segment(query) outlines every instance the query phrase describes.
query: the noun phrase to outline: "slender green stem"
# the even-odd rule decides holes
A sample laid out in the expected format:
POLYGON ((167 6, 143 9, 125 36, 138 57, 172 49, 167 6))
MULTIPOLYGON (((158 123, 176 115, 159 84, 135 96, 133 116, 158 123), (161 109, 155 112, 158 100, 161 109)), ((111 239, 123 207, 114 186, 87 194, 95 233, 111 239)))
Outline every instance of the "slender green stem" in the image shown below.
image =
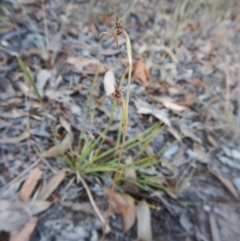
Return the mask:
POLYGON ((98 67, 93 79, 92 85, 91 85, 87 100, 87 104, 85 113, 84 114, 84 120, 86 117, 86 113, 87 115, 89 111, 90 114, 89 108, 90 109, 91 104, 92 94, 97 82, 97 78, 98 79, 101 67, 101 65, 98 65, 98 67))

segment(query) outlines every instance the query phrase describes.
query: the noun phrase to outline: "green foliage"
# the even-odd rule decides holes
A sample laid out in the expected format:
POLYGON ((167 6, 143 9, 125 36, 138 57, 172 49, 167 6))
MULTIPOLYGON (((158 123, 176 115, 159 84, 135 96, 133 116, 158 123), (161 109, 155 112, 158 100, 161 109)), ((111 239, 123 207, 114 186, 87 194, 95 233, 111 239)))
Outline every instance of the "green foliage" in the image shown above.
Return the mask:
POLYGON ((31 74, 23 61, 19 58, 18 57, 18 62, 20 67, 24 74, 26 78, 29 82, 35 93, 39 101, 44 108, 44 103, 42 98, 38 91, 37 87, 34 80, 31 75, 31 74))

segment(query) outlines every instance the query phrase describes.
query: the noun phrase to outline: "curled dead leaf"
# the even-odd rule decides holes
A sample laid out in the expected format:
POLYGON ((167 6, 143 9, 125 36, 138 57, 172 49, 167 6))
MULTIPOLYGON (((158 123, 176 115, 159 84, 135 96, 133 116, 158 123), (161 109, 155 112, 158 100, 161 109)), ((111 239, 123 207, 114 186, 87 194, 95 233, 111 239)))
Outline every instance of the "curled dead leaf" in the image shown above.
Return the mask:
MULTIPOLYGON (((136 218, 136 209, 134 200, 130 196, 114 192, 113 195, 113 211, 121 214, 123 222, 123 233, 125 233, 134 225, 136 218)), ((104 193, 110 197, 111 195, 111 188, 109 188, 105 190, 104 193)))
POLYGON ((140 59, 136 64, 134 72, 134 76, 137 82, 141 82, 139 83, 148 88, 149 84, 148 80, 147 80, 149 75, 149 71, 146 69, 145 64, 143 60, 144 59, 140 59))

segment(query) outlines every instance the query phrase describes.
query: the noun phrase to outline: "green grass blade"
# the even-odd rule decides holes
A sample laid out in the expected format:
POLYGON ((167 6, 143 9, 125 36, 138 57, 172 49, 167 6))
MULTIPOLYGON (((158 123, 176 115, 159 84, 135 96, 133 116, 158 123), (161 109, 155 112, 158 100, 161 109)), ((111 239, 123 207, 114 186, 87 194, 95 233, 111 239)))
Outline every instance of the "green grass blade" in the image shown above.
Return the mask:
POLYGON ((38 90, 33 78, 32 77, 25 64, 19 57, 18 60, 19 65, 23 72, 33 89, 38 99, 43 107, 44 107, 44 103, 42 98, 38 91, 38 90))

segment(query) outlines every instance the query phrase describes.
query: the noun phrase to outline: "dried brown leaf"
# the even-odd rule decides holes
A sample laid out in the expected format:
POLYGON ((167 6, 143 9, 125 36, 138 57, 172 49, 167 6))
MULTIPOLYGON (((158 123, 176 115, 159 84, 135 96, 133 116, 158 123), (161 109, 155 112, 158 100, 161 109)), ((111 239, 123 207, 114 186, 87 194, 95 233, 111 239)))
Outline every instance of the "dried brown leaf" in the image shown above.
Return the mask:
POLYGON ((99 60, 95 59, 93 59, 82 57, 81 58, 77 57, 68 57, 67 59, 67 63, 69 64, 76 65, 87 66, 91 64, 95 64, 100 65, 100 64, 99 60))
POLYGON ((12 118, 10 119, 20 118, 28 115, 29 114, 25 112, 21 112, 15 109, 14 109, 10 112, 4 112, 0 113, 0 116, 3 118, 12 118))
POLYGON ((43 187, 39 194, 38 199, 39 200, 46 200, 52 193, 60 184, 64 179, 66 174, 65 170, 61 170, 63 171, 60 171, 51 177, 47 184, 43 187))
POLYGON ((37 217, 34 217, 30 219, 23 228, 20 232, 12 232, 10 237, 10 241, 29 241, 34 230, 36 226, 38 219, 37 217))
POLYGON ((54 146, 49 149, 46 151, 42 152, 40 156, 43 158, 45 158, 54 157, 62 154, 66 152, 69 148, 73 140, 73 135, 72 133, 68 133, 63 139, 59 145, 54 146))
MULTIPOLYGON (((136 219, 136 208, 134 200, 129 196, 114 192, 113 196, 113 200, 114 206, 113 211, 120 213, 122 215, 123 223, 123 232, 125 233, 133 226, 136 219)), ((104 193, 110 197, 111 195, 111 189, 109 188, 104 191, 104 193)))
POLYGON ((91 22, 90 27, 89 27, 92 32, 94 35, 94 36, 98 36, 98 33, 97 28, 94 22, 91 22))
POLYGON ((172 166, 178 167, 188 162, 187 158, 184 155, 184 154, 186 150, 186 146, 182 145, 181 146, 178 151, 173 158, 173 161, 169 164, 172 166))
POLYGON ((173 63, 177 64, 178 63, 178 59, 177 57, 170 48, 164 45, 152 45, 150 49, 154 51, 163 51, 167 53, 171 58, 173 63))
POLYGON ((50 207, 52 203, 47 201, 41 200, 33 200, 35 201, 30 201, 27 203, 26 203, 28 206, 32 214, 33 215, 37 215, 37 214, 42 212, 49 208, 50 207))
POLYGON ((197 78, 193 78, 191 79, 187 79, 186 81, 196 86, 197 87, 201 88, 205 86, 205 83, 201 80, 197 78))
POLYGON ((153 109, 150 104, 149 104, 146 102, 139 99, 134 100, 134 102, 137 109, 137 113, 140 114, 150 114, 154 116, 165 124, 170 127, 171 126, 171 122, 167 115, 166 111, 165 110, 161 110, 153 109))
POLYGON ((172 125, 170 119, 169 119, 167 114, 165 110, 164 109, 160 110, 153 109, 152 111, 152 115, 154 115, 157 119, 161 121, 170 128, 171 128, 172 125))
POLYGON ((67 89, 60 89, 62 90, 58 89, 58 90, 53 88, 49 88, 45 90, 45 96, 51 100, 52 100, 56 101, 60 103, 69 104, 71 101, 72 103, 72 98, 69 96, 76 91, 75 90, 67 89))
POLYGON ((71 124, 62 116, 60 116, 59 120, 61 124, 68 133, 71 133, 71 124))
POLYGON ((193 93, 188 93, 184 95, 184 100, 180 103, 179 104, 183 105, 181 106, 185 106, 189 107, 193 105, 196 101, 196 95, 193 93))
POLYGON ((201 144, 194 142, 193 149, 194 151, 197 155, 197 160, 201 162, 206 164, 206 162, 207 164, 209 160, 208 155, 205 150, 203 146, 201 144))
POLYGON ((9 232, 21 229, 29 219, 29 215, 25 212, 24 212, 23 208, 17 207, 15 205, 17 204, 6 200, 0 200, 0 206, 1 204, 0 213, 0 230, 3 231, 9 232), (6 205, 7 202, 14 206, 6 205))
POLYGON ((214 136, 212 134, 208 133, 207 133, 206 137, 207 135, 207 139, 212 146, 216 148, 218 147, 218 143, 214 136))
POLYGON ((168 132, 180 142, 182 141, 182 139, 180 135, 173 127, 169 126, 167 129, 168 132))
POLYGON ((151 221, 151 215, 150 210, 146 202, 144 200, 144 202, 137 205, 137 218, 138 222, 137 227, 137 240, 140 241, 152 241, 151 221))
POLYGON ((215 218, 213 214, 210 213, 209 219, 211 232, 212 236, 212 240, 215 241, 221 241, 219 234, 217 223, 215 218))
POLYGON ((181 94, 181 91, 176 87, 169 87, 167 90, 169 94, 171 97, 177 95, 181 94))
POLYGON ((37 81, 36 85, 39 93, 41 95, 43 94, 43 90, 45 86, 47 83, 47 81, 51 78, 51 74, 52 75, 50 70, 45 69, 41 69, 41 71, 40 69, 36 76, 36 81, 37 81))
MULTIPOLYGON (((137 177, 136 172, 134 168, 129 166, 125 170, 125 179, 124 186, 125 190, 131 193, 139 193, 139 189, 138 188, 135 184, 130 181, 132 181, 136 180, 137 177)), ((125 163, 128 165, 131 165, 132 163, 132 157, 130 156, 128 156, 126 160, 125 159, 125 163)))
POLYGON ((212 172, 212 173, 222 184, 233 196, 237 201, 239 198, 238 193, 231 181, 230 181, 227 179, 223 177, 219 174, 215 172, 212 172))
POLYGON ((30 136, 30 135, 29 131, 26 131, 24 132, 18 136, 14 137, 4 138, 5 139, 0 139, 0 144, 11 144, 20 142, 29 138, 30 136))
POLYGON ((35 189, 38 182, 42 175, 42 172, 39 167, 36 168, 32 170, 32 171, 25 182, 24 183, 22 187, 20 192, 20 196, 23 201, 28 201, 30 198, 34 190, 35 189))
POLYGON ((200 26, 200 25, 199 21, 193 20, 194 19, 189 19, 183 24, 185 25, 184 28, 185 31, 193 31, 197 30, 200 26))
POLYGON ((93 214, 91 215, 97 216, 95 210, 93 208, 91 203, 89 202, 76 203, 68 202, 61 202, 62 205, 66 207, 68 207, 75 211, 79 211, 83 212, 87 214, 93 214))
POLYGON ((144 63, 143 59, 141 59, 136 63, 135 72, 134 70, 134 75, 137 81, 140 81, 140 85, 141 84, 146 87, 150 86, 149 85, 149 83, 147 79, 148 79, 148 73, 145 67, 145 63, 144 63))
POLYGON ((112 24, 112 18, 108 15, 104 14, 103 16, 103 20, 106 25, 108 25, 112 24))
MULTIPOLYGON (((131 167, 127 167, 125 170, 125 178, 128 179, 136 180, 136 173, 135 169, 131 167)), ((125 162, 127 165, 131 165, 132 163, 132 157, 130 156, 128 156, 125 161, 125 162)))
POLYGON ((162 103, 164 106, 165 107, 171 110, 179 112, 187 110, 188 108, 184 106, 179 105, 175 103, 166 101, 162 101, 162 103))
POLYGON ((202 140, 193 133, 193 130, 190 130, 185 124, 181 124, 180 127, 180 129, 183 135, 193 140, 194 141, 198 142, 198 143, 202 144, 202 140))
POLYGON ((23 101, 23 99, 21 98, 19 98, 15 97, 17 98, 13 98, 6 100, 8 101, 2 102, 0 100, 0 106, 3 106, 8 108, 12 108, 17 106, 22 105, 23 101))

